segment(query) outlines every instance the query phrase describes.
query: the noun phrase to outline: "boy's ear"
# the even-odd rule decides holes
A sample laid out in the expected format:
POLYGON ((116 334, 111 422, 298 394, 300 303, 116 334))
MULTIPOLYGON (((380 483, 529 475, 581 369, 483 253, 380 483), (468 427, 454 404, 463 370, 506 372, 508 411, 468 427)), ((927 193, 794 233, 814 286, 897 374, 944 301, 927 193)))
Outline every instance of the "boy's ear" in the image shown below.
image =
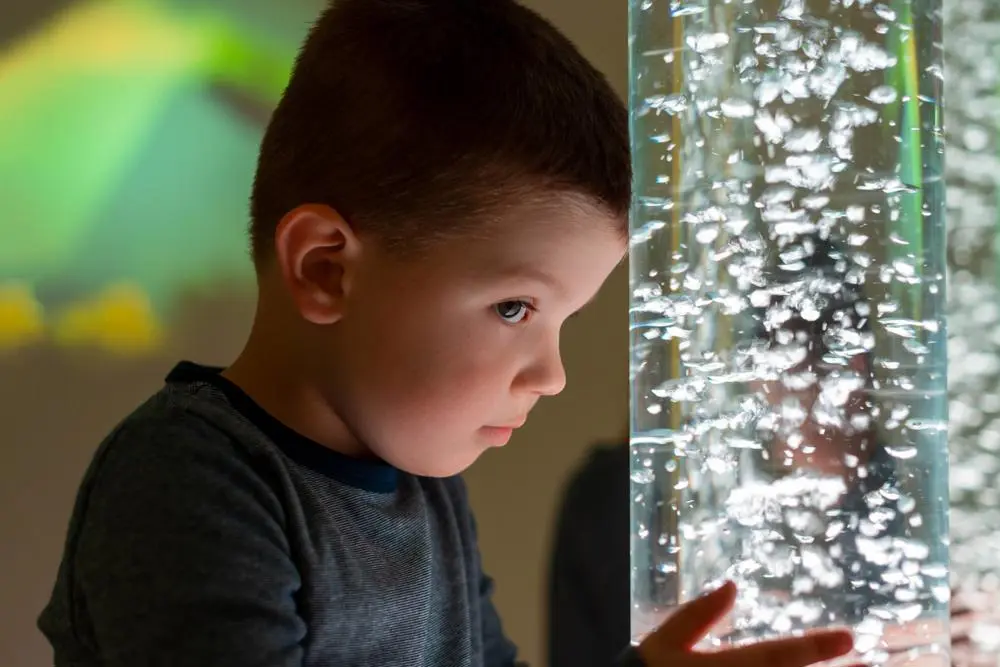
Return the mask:
POLYGON ((361 252, 361 242, 350 225, 337 211, 326 205, 306 204, 289 211, 282 219, 275 230, 274 243, 276 256, 286 288, 302 317, 313 324, 333 324, 343 317, 345 299, 355 275, 361 252))

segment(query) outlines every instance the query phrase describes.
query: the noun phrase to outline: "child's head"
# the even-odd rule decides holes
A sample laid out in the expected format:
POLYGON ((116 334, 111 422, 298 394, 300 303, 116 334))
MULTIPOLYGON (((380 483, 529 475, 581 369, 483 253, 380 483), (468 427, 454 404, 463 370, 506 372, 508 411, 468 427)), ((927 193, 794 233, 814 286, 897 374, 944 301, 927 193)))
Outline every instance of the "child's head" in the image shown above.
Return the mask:
POLYGON ((489 446, 506 441, 505 427, 519 426, 539 397, 560 392, 565 380, 559 353, 559 327, 593 296, 624 253, 631 179, 626 110, 602 76, 547 21, 510 0, 337 0, 313 28, 264 138, 252 198, 252 248, 262 290, 256 329, 268 330, 276 354, 295 356, 296 368, 357 443, 389 462, 413 473, 438 476, 459 473, 489 446))

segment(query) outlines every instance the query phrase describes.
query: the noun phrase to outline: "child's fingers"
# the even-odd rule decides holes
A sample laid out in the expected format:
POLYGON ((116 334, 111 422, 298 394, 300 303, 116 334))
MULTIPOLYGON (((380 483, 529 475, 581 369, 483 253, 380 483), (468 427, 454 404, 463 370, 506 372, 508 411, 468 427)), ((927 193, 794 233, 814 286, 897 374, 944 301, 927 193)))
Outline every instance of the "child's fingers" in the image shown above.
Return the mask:
POLYGON ((692 654, 692 667, 805 667, 811 664, 839 657, 850 652, 853 647, 853 639, 850 633, 844 630, 832 630, 815 632, 801 637, 767 641, 743 647, 709 653, 692 654))
POLYGON ((718 589, 695 599, 678 608, 666 621, 655 630, 651 637, 661 649, 678 650, 689 650, 699 642, 707 633, 731 608, 736 598, 736 587, 732 582, 728 582, 718 589))

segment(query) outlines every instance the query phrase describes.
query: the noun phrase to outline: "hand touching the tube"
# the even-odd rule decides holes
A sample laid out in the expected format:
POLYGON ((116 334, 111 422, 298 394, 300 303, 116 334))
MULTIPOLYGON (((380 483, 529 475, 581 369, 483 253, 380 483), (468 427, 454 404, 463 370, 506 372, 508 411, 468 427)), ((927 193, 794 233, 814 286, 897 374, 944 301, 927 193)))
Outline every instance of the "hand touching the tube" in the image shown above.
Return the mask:
POLYGON ((730 582, 715 591, 683 605, 639 645, 638 652, 646 667, 801 667, 845 655, 853 649, 853 640, 850 632, 843 630, 827 630, 813 632, 801 637, 764 641, 751 645, 706 652, 693 651, 694 647, 732 608, 736 597, 736 586, 730 582))

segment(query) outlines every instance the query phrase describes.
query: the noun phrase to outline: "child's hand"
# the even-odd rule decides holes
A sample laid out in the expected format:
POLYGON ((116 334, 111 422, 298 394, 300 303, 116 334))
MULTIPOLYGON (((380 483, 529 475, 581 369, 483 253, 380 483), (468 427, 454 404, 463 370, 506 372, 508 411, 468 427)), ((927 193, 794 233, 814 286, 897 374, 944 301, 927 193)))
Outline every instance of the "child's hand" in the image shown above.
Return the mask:
POLYGON ((801 637, 764 641, 752 645, 709 652, 696 652, 691 650, 731 608, 736 598, 736 586, 730 582, 719 589, 683 605, 639 645, 638 651, 647 667, 800 667, 842 656, 853 649, 853 638, 847 630, 817 631, 801 637))

